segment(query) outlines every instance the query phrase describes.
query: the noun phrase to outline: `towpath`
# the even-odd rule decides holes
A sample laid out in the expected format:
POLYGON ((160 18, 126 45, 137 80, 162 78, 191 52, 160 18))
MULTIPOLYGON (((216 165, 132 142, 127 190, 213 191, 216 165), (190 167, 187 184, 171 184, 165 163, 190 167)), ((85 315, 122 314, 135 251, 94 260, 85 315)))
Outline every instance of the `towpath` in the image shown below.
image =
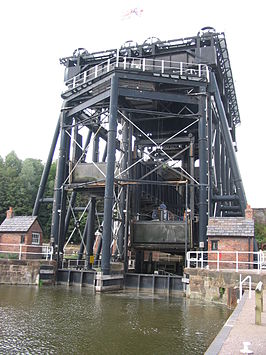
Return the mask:
POLYGON ((266 290, 264 285, 264 311, 261 318, 261 325, 255 325, 255 291, 252 291, 250 300, 248 296, 247 290, 240 303, 222 329, 205 354, 206 355, 232 355, 241 354, 240 350, 243 349, 243 342, 250 342, 249 349, 252 350, 254 355, 266 355, 266 290))

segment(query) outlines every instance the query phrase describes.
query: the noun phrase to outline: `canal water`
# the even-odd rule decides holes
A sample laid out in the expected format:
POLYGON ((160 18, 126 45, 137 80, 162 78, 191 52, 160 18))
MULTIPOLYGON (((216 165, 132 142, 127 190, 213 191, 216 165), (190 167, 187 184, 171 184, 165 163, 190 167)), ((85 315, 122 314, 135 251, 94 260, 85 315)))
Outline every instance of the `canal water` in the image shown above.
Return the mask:
POLYGON ((68 287, 32 287, 0 285, 0 354, 106 354, 110 355, 147 354, 203 354, 231 313, 225 306, 186 299, 182 297, 168 298, 163 296, 121 292, 117 293, 95 294, 90 288, 68 287))

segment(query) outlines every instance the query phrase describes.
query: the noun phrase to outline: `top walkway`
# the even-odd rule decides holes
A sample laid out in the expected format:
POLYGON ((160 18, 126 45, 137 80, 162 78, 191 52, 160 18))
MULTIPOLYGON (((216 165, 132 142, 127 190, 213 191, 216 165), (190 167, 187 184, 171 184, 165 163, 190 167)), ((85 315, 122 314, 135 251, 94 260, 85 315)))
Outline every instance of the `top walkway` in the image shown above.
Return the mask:
MULTIPOLYGON (((217 354, 222 355, 230 355, 241 354, 240 350, 244 349, 243 342, 249 342, 251 343, 248 348, 253 352, 249 354, 262 355, 266 355, 266 315, 265 306, 261 316, 261 325, 255 325, 255 291, 252 291, 250 300, 248 297, 248 291, 244 296, 222 329, 204 355, 213 355, 217 354)), ((264 289, 264 300, 263 298, 264 305, 266 305, 266 292, 264 289)))
POLYGON ((209 82, 209 70, 207 64, 190 63, 162 60, 150 59, 146 58, 124 57, 119 56, 107 60, 75 76, 66 82, 68 88, 66 92, 67 92, 85 84, 89 84, 96 79, 100 78, 116 69, 161 75, 164 76, 178 77, 179 79, 209 82))

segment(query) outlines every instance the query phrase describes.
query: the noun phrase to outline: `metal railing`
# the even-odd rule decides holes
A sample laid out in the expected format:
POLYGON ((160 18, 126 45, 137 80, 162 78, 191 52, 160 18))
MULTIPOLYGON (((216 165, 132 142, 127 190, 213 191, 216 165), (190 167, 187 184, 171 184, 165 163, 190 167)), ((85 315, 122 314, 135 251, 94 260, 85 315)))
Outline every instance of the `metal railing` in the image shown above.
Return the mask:
POLYGON ((242 298, 242 294, 243 284, 246 282, 248 282, 249 288, 249 300, 251 297, 251 277, 250 275, 246 276, 242 281, 242 276, 240 273, 239 289, 239 300, 243 299, 242 298))
MULTIPOLYGON (((64 259, 62 264, 62 268, 67 269, 83 269, 86 267, 87 263, 88 262, 84 259, 81 260, 68 258, 66 259, 64 259)), ((97 260, 99 261, 95 261, 92 266, 94 268, 99 268, 101 265, 101 260, 97 260)))
POLYGON ((187 252, 186 261, 187 268, 196 268, 217 270, 217 271, 225 269, 233 269, 238 272, 240 270, 257 269, 258 273, 260 273, 265 262, 263 253, 260 249, 260 251, 256 252, 229 251, 191 251, 187 252))
POLYGON ((24 244, 12 244, 0 243, 0 259, 15 259, 19 260, 30 259, 41 259, 52 260, 53 252, 53 247, 51 246, 42 245, 24 244))
POLYGON ((103 62, 73 77, 65 83, 68 87, 68 91, 92 81, 117 68, 124 70, 131 70, 143 72, 151 72, 155 74, 177 76, 182 79, 189 79, 209 82, 209 70, 207 65, 203 64, 179 62, 163 60, 159 60, 144 58, 126 57, 122 57, 114 57, 103 62))

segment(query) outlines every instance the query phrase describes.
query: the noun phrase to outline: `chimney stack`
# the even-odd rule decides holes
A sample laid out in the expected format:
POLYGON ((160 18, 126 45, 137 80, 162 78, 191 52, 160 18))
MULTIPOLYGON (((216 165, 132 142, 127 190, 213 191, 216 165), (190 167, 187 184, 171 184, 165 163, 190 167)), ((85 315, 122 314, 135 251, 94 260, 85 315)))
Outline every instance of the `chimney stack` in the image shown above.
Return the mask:
POLYGON ((247 204, 247 206, 245 210, 245 219, 253 220, 253 210, 249 204, 247 204))
POLYGON ((6 211, 6 218, 9 219, 14 217, 14 214, 12 206, 11 208, 10 206, 8 211, 6 211))

